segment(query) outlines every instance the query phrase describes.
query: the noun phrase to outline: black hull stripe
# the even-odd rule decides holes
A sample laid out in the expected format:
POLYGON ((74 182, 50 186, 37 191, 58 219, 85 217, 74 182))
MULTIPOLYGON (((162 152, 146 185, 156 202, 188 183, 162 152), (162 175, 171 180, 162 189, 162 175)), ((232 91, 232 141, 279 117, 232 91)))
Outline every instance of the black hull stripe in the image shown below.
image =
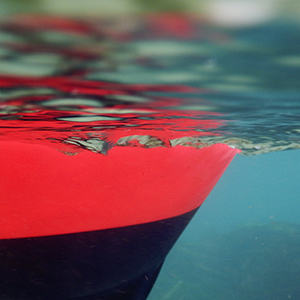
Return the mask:
POLYGON ((142 300, 146 298, 156 278, 159 269, 168 253, 196 211, 197 209, 179 216, 150 223, 136 225, 96 231, 50 236, 0 240, 0 299, 11 300, 41 300, 80 299, 84 300, 97 299, 107 300, 111 299, 142 300))

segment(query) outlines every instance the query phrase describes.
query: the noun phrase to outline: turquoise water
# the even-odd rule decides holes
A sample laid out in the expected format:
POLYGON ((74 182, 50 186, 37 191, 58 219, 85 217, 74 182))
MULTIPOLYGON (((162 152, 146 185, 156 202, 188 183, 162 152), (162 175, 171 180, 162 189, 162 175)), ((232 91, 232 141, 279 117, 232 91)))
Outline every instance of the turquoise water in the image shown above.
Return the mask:
POLYGON ((300 151, 294 150, 245 157, 237 156, 227 170, 196 215, 169 255, 159 278, 150 296, 149 300, 160 299, 164 300, 173 299, 199 299, 208 300, 229 299, 257 300, 278 299, 299 299, 300 291, 299 285, 300 273, 300 238, 299 199, 300 189, 299 182, 300 178, 299 167, 300 151))

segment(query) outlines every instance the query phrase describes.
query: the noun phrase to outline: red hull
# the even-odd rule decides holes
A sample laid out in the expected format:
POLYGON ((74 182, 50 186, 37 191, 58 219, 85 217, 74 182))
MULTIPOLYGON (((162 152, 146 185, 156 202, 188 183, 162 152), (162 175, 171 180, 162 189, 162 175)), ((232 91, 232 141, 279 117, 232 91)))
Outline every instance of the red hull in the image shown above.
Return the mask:
POLYGON ((188 212, 200 206, 214 186, 238 150, 220 144, 201 149, 179 146, 172 148, 166 148, 160 147, 149 149, 130 147, 113 147, 107 156, 86 151, 74 156, 65 155, 54 149, 42 145, 13 142, 1 142, 0 147, 1 160, 0 165, 1 205, 0 218, 0 239, 40 236, 61 234, 105 229, 151 222, 177 216, 188 212))

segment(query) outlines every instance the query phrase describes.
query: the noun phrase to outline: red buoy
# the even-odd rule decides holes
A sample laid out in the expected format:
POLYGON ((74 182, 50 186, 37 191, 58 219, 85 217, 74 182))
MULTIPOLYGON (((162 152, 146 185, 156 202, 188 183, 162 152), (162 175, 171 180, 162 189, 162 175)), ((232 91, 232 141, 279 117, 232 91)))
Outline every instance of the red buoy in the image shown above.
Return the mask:
POLYGON ((198 208, 203 202, 237 152, 223 143, 200 149, 181 146, 167 148, 159 147, 148 149, 137 147, 113 147, 107 156, 87 150, 75 155, 67 155, 52 148, 44 145, 11 141, 0 142, 0 178, 1 194, 0 227, 0 244, 2 259, 0 263, 0 296, 18 300, 49 299, 146 299, 157 276, 160 268, 167 254, 198 208))

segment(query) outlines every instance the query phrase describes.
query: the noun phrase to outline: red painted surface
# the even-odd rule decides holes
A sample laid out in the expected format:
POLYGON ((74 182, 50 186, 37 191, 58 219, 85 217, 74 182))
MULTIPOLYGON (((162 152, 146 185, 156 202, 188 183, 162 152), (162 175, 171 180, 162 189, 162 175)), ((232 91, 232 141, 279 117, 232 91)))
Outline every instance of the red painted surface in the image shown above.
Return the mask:
POLYGON ((43 145, 14 142, 0 142, 0 149, 0 203, 0 239, 40 236, 104 229, 150 222, 175 216, 188 212, 197 207, 203 202, 235 155, 237 150, 222 144, 200 149, 180 146, 169 148, 160 147, 148 149, 132 147, 115 147, 110 150, 108 155, 102 155, 86 150, 74 156, 68 156, 52 148, 43 145))

